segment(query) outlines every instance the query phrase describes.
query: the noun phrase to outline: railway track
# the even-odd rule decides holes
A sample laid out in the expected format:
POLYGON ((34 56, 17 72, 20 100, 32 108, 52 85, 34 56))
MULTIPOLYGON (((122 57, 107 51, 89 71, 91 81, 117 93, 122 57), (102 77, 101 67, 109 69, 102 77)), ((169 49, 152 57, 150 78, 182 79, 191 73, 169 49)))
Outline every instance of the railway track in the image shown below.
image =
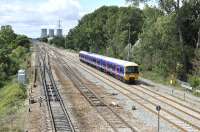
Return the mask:
POLYGON ((108 105, 98 96, 91 90, 86 82, 85 82, 83 77, 80 77, 80 75, 77 75, 77 71, 74 71, 77 69, 72 68, 70 65, 60 58, 58 57, 57 57, 53 59, 58 62, 57 63, 57 64, 61 64, 65 63, 65 65, 60 65, 60 69, 62 69, 63 73, 64 73, 70 78, 73 83, 78 89, 80 92, 88 101, 96 110, 107 123, 111 126, 113 130, 117 132, 124 131, 129 132, 133 132, 137 131, 136 128, 134 128, 130 125, 121 117, 108 105))
POLYGON ((51 128, 47 128, 49 129, 46 131, 61 132, 75 132, 72 122, 68 114, 61 97, 58 90, 54 79, 51 70, 51 68, 49 60, 44 59, 47 57, 40 55, 40 56, 38 59, 39 66, 42 83, 45 96, 47 104, 48 111, 50 116, 51 124, 51 128))
MULTIPOLYGON (((170 123, 172 124, 183 131, 200 131, 200 128, 198 123, 199 121, 199 115, 198 117, 199 111, 193 108, 190 108, 187 104, 180 101, 178 101, 173 98, 166 97, 161 95, 155 92, 153 96, 151 91, 147 90, 150 92, 151 92, 151 96, 154 97, 156 97, 156 100, 160 100, 164 102, 165 103, 167 102, 163 100, 166 99, 172 101, 166 104, 171 106, 169 107, 172 107, 180 111, 186 115, 179 116, 181 115, 177 115, 164 108, 164 111, 161 112, 161 117, 166 120, 170 123), (188 116, 193 117, 187 119, 188 116), (161 97, 164 98, 164 99, 161 99, 161 97), (181 116, 185 116, 184 118, 181 116)), ((109 81, 105 81, 105 75, 101 75, 98 73, 97 73, 96 69, 91 68, 84 66, 86 65, 81 64, 76 61, 72 60, 72 56, 70 60, 69 59, 70 56, 68 56, 68 58, 65 56, 69 61, 71 61, 74 63, 81 65, 83 69, 92 75, 98 78, 102 78, 100 80, 107 84, 115 89, 119 91, 131 99, 137 102, 152 112, 156 114, 155 108, 156 104, 151 100, 151 101, 142 97, 141 94, 137 93, 134 93, 131 89, 130 91, 130 87, 135 88, 136 86, 123 86, 123 87, 113 79, 106 78, 109 81), (138 101, 138 99, 134 99, 136 98, 131 95, 134 95, 138 98, 143 100, 147 102, 147 104, 143 104, 138 101), (113 84, 117 86, 113 87, 113 84), (126 92, 124 91, 125 89, 126 91, 126 92), (128 92, 129 94, 126 93, 128 92)), ((141 92, 141 88, 139 88, 137 87, 140 91, 141 92)), ((63 55, 59 53, 62 57, 63 56, 65 55, 63 55)), ((147 91, 145 91, 145 95, 147 92, 147 91)), ((149 97, 150 95, 150 94, 148 95, 149 97)))

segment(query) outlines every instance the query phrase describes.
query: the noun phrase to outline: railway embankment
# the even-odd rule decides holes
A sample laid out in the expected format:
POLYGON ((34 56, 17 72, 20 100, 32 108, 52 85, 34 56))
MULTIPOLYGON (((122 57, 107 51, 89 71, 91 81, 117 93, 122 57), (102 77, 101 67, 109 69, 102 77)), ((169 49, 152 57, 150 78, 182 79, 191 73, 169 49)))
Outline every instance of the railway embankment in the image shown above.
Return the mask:
POLYGON ((18 70, 22 69, 26 69, 26 72, 30 64, 30 43, 29 38, 23 35, 19 35, 15 33, 10 25, 4 25, 6 26, 1 26, 0 35, 1 44, 0 45, 0 131, 22 131, 24 119, 24 115, 25 107, 24 102, 27 96, 26 93, 26 85, 22 85, 18 83, 17 79, 17 75, 18 70))
MULTIPOLYGON (((8 76, 8 80, 4 80, 3 84, 0 88, 0 131, 22 131, 24 128, 25 117, 26 107, 25 103, 27 96, 27 87, 29 86, 28 83, 29 82, 27 79, 27 85, 23 85, 17 82, 17 75, 11 75, 13 76, 8 76)), ((26 68, 28 69, 28 65, 29 65, 26 60, 30 57, 30 54, 28 52, 23 55, 25 56, 21 58, 16 62, 21 62, 20 67, 26 68)), ((29 73, 29 72, 27 69, 27 73, 29 73)))

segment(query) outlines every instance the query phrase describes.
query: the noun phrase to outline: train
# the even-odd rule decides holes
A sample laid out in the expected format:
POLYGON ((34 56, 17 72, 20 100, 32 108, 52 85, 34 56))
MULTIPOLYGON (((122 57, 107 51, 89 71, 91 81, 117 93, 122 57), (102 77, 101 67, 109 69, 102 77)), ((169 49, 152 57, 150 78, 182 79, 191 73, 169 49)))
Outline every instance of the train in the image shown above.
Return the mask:
POLYGON ((80 51, 79 54, 79 60, 92 66, 100 70, 110 74, 111 75, 120 80, 127 83, 134 82, 135 82, 138 80, 139 76, 139 69, 138 64, 137 64, 133 62, 126 61, 114 58, 108 57, 101 55, 84 51, 80 51))

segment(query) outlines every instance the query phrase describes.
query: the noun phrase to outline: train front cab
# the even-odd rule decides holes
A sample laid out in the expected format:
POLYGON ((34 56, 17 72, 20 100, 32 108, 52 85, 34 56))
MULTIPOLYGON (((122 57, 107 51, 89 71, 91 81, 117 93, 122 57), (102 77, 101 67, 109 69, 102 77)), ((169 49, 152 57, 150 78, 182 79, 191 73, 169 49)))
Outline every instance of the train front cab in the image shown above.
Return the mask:
POLYGON ((138 65, 129 65, 125 66, 125 74, 124 78, 125 82, 136 82, 138 80, 139 76, 139 72, 138 65))

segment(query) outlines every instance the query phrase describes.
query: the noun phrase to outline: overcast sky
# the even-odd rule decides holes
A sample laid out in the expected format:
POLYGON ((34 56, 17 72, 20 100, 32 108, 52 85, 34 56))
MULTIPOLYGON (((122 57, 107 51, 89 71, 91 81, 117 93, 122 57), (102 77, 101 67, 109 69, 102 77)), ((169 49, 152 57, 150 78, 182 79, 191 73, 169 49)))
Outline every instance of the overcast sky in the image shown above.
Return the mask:
POLYGON ((62 22, 62 27, 64 30, 65 35, 67 33, 69 29, 73 28, 78 22, 83 15, 93 11, 98 8, 104 5, 112 5, 123 6, 127 5, 125 1, 126 0, 0 0, 0 25, 8 25, 8 24, 12 26, 16 33, 28 35, 30 37, 39 37, 40 35, 40 29, 43 28, 57 28, 59 18, 62 22))

